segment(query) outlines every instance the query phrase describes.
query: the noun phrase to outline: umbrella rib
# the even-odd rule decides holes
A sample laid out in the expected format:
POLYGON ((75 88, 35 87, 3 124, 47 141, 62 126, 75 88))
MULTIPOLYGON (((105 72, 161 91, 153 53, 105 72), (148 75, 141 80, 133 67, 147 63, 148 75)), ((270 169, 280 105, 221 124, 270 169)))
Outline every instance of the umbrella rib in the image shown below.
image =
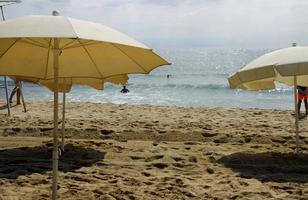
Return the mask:
MULTIPOLYGON (((71 46, 68 46, 76 41, 75 39, 73 39, 62 46, 61 49, 67 49, 70 48, 71 46)), ((73 45, 72 46, 73 46, 73 45)))
POLYGON ((30 38, 23 38, 26 39, 21 42, 29 43, 33 45, 45 48, 49 47, 45 45, 45 44, 30 38), (25 41, 28 40, 30 41, 25 41), (32 42, 34 43, 31 43, 32 42))
POLYGON ((21 40, 20 42, 22 43, 31 45, 43 48, 48 48, 46 46, 42 46, 34 43, 32 43, 28 41, 21 40))
POLYGON ((48 69, 48 65, 49 61, 50 51, 51 43, 52 39, 50 39, 49 42, 47 55, 46 66, 45 74, 44 79, 48 78, 47 77, 48 69))
POLYGON ((21 38, 17 38, 13 43, 13 44, 8 47, 8 48, 0 57, 1 58, 15 45, 20 39, 21 38))
POLYGON ((95 62, 94 61, 94 60, 87 49, 86 48, 80 41, 78 38, 77 40, 80 44, 81 46, 85 51, 89 57, 91 61, 97 70, 101 77, 101 78, 105 78, 104 77, 98 68, 95 62))
POLYGON ((148 73, 148 71, 143 68, 145 67, 143 67, 135 60, 127 54, 119 47, 112 43, 109 43, 116 48, 121 52, 132 61, 140 68, 146 73, 148 73))
MULTIPOLYGON (((66 45, 61 49, 66 49, 64 50, 68 49, 77 48, 82 46, 86 46, 91 45, 98 44, 101 42, 92 41, 88 41, 88 42, 77 45, 77 44, 69 46, 67 45, 66 45)), ((77 38, 76 40, 78 40, 77 38)), ((69 44, 71 44, 70 42, 69 44)))

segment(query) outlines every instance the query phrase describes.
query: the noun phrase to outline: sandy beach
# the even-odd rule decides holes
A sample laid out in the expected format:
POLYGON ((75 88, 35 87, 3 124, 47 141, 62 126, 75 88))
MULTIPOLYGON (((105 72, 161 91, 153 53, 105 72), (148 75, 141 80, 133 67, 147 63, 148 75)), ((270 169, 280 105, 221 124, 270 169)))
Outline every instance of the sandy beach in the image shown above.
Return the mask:
MULTIPOLYGON (((67 103, 66 140, 65 152, 60 156, 59 193, 60 199, 197 199, 308 199, 308 119, 301 119, 300 124, 300 140, 302 152, 298 157, 294 155, 295 144, 293 136, 294 128, 294 120, 291 110, 276 110, 221 108, 189 108, 165 106, 103 104, 88 103, 67 103)), ((51 190, 52 106, 52 102, 29 102, 27 113, 22 112, 22 106, 13 106, 11 117, 7 118, 5 109, 0 110, 0 199, 50 199, 51 190)))

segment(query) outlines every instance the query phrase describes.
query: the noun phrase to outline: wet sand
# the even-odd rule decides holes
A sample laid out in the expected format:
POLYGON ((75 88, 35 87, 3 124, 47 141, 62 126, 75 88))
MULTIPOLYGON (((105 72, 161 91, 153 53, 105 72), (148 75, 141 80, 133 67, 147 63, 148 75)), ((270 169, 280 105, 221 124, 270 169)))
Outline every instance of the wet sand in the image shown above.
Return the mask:
MULTIPOLYGON (((191 108, 139 105, 125 105, 82 103, 68 103, 67 108, 66 133, 66 143, 65 150, 60 157, 59 199, 253 199, 308 199, 308 118, 300 121, 300 139, 302 152, 299 156, 294 156, 294 122, 292 111, 282 110, 209 108, 191 108)), ((29 113, 22 112, 22 106, 13 107, 11 117, 7 118, 5 114, 6 110, 0 110, 0 199, 50 199, 51 171, 52 102, 28 103, 29 113)))

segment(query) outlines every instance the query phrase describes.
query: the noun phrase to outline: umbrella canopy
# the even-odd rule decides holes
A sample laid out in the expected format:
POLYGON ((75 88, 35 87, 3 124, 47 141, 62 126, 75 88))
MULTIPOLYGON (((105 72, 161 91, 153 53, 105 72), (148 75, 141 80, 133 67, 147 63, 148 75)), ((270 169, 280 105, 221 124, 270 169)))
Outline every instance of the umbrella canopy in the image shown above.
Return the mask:
POLYGON ((274 51, 263 55, 244 66, 233 75, 228 78, 229 82, 231 88, 239 88, 251 90, 270 89, 275 88, 275 81, 286 84, 286 85, 290 86, 294 85, 294 76, 297 76, 297 84, 303 86, 308 86, 308 47, 291 47, 274 51))
POLYGON ((52 199, 57 199, 58 143, 58 99, 59 85, 69 83, 69 84, 78 83, 89 85, 93 87, 93 82, 97 81, 101 83, 115 76, 136 73, 148 73, 155 68, 159 66, 169 64, 168 62, 156 54, 149 48, 143 44, 123 34, 108 27, 95 23, 59 16, 57 12, 53 12, 53 16, 28 16, 15 19, 0 23, 0 75, 7 75, 22 80, 26 80, 43 84, 50 88, 54 93, 54 110, 53 149, 52 157, 53 161, 53 172, 52 199))
POLYGON ((59 79, 66 79, 68 83, 73 79, 86 78, 90 81, 93 79, 105 79, 115 75, 137 73, 148 73, 155 68, 159 66, 169 64, 168 62, 154 53, 151 49, 139 42, 123 34, 108 27, 98 24, 74 19, 61 16, 27 16, 0 23, 0 74, 5 75, 39 79, 40 80, 48 80, 53 79, 54 72, 53 65, 54 57, 53 50, 58 48, 60 56, 59 65, 59 79), (61 38, 58 42, 58 47, 55 47, 55 38, 61 38))
POLYGON ((297 86, 308 86, 308 47, 291 47, 274 51, 263 55, 247 64, 239 70, 233 75, 228 78, 229 84, 231 88, 238 88, 252 90, 271 89, 275 88, 275 81, 285 84, 289 86, 294 86, 295 119, 296 150, 296 153, 299 153, 299 140, 298 113, 297 86))
MULTIPOLYGON (((127 74, 123 75, 115 75, 105 79, 100 80, 102 79, 81 78, 59 78, 59 84, 58 82, 59 87, 58 92, 62 92, 66 93, 70 92, 73 84, 87 85, 95 89, 102 90, 104 89, 104 83, 109 82, 109 83, 118 84, 123 84, 123 85, 127 84, 129 78, 127 74)), ((23 81, 38 84, 47 87, 50 91, 54 91, 54 79, 44 80, 37 78, 33 78, 17 76, 11 77, 13 76, 9 77, 14 80, 21 81, 23 81)))

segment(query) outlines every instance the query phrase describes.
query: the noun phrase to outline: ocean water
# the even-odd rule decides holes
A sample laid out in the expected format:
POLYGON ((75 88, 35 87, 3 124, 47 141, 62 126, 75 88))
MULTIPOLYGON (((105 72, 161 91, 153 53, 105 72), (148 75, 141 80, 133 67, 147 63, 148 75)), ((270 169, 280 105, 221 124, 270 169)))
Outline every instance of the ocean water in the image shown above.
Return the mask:
MULTIPOLYGON (((128 88, 130 92, 126 94, 120 93, 121 85, 106 84, 104 91, 95 90, 85 86, 76 85, 67 96, 68 101, 79 102, 94 102, 124 104, 140 104, 163 105, 189 106, 226 107, 261 108, 290 109, 294 108, 293 97, 293 88, 281 85, 278 85, 277 89, 253 92, 244 90, 229 88, 227 78, 246 63, 265 53, 275 49, 235 49, 213 48, 187 48, 183 49, 159 49, 155 51, 172 63, 172 65, 160 67, 154 70, 148 75, 129 75, 129 81, 128 88), (167 79, 167 74, 172 75, 167 79)), ((32 84, 24 83, 24 88, 23 90, 26 100, 52 100, 53 94, 45 88, 32 84)), ((0 98, 5 98, 4 90, 0 90, 0 98)), ((10 89, 14 88, 10 85, 10 89)))

